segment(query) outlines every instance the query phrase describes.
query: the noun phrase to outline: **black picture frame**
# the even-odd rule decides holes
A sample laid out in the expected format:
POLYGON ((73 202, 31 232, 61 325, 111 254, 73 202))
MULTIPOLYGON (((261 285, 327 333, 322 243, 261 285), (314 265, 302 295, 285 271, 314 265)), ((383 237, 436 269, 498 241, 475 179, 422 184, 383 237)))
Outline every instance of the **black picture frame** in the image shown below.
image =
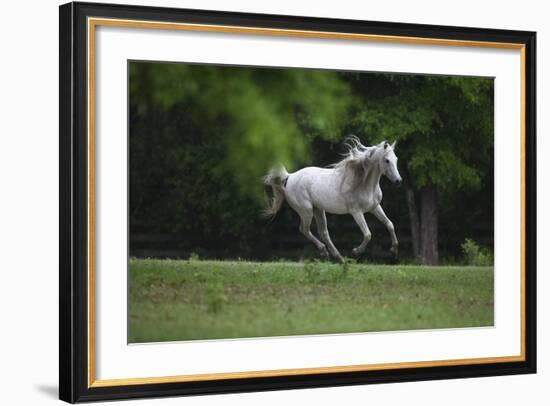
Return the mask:
POLYGON ((243 392, 441 379, 536 373, 536 82, 536 36, 535 32, 348 20, 151 7, 85 3, 68 3, 60 7, 60 32, 59 36, 60 64, 60 100, 59 113, 60 135, 60 202, 59 337, 59 398, 68 402, 74 402, 151 397, 243 392), (158 383, 94 387, 89 385, 88 320, 87 308, 89 288, 86 273, 88 262, 88 231, 87 214, 89 199, 87 184, 87 126, 88 122, 87 93, 87 21, 89 17, 266 28, 422 38, 519 44, 524 47, 525 57, 524 109, 525 149, 525 203, 524 308, 525 358, 520 361, 464 365, 436 366, 353 372, 342 372, 184 382, 158 383))

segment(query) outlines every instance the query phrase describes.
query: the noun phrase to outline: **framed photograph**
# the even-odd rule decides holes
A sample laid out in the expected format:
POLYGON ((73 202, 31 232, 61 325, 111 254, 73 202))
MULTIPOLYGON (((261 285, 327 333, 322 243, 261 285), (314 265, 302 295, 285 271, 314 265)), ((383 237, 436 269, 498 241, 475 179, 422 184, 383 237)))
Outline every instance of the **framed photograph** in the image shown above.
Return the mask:
POLYGON ((300 388, 530 373, 536 372, 536 207, 535 76, 536 34, 532 32, 83 3, 60 6, 60 398, 69 402, 300 388))

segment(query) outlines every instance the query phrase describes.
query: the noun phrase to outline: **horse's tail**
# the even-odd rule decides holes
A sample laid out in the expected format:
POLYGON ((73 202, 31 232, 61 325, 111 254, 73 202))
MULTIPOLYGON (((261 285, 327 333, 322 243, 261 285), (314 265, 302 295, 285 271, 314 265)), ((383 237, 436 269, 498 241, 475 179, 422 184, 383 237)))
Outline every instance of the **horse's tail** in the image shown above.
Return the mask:
POLYGON ((261 212, 265 218, 273 218, 283 205, 285 198, 284 188, 289 175, 286 169, 281 165, 273 168, 264 176, 263 181, 267 191, 271 186, 272 192, 272 196, 269 200, 268 207, 261 212))

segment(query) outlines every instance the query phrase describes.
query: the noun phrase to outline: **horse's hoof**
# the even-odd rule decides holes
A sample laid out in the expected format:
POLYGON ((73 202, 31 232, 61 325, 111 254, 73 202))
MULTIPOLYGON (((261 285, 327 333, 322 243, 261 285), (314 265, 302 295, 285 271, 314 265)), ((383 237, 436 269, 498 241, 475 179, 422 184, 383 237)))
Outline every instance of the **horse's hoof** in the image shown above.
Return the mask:
POLYGON ((326 248, 321 250, 320 251, 320 255, 322 259, 326 260, 330 258, 330 256, 327 249, 326 248))
POLYGON ((352 255, 357 258, 358 257, 362 254, 361 253, 359 249, 357 248, 353 248, 352 251, 352 255))
POLYGON ((390 257, 390 262, 394 264, 396 264, 398 261, 398 252, 397 248, 394 248, 390 249, 390 251, 391 256, 390 257))

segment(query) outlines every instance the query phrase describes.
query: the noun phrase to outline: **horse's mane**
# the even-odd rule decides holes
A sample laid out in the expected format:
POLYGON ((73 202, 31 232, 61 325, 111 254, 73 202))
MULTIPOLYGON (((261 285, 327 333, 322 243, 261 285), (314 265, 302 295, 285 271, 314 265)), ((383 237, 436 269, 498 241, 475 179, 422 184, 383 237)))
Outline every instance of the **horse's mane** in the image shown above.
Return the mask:
POLYGON ((364 146, 356 136, 352 135, 345 138, 344 146, 346 150, 341 160, 329 166, 336 169, 341 168, 345 173, 343 180, 350 180, 350 191, 354 190, 366 181, 367 177, 380 154, 384 152, 383 143, 372 146, 364 146))

